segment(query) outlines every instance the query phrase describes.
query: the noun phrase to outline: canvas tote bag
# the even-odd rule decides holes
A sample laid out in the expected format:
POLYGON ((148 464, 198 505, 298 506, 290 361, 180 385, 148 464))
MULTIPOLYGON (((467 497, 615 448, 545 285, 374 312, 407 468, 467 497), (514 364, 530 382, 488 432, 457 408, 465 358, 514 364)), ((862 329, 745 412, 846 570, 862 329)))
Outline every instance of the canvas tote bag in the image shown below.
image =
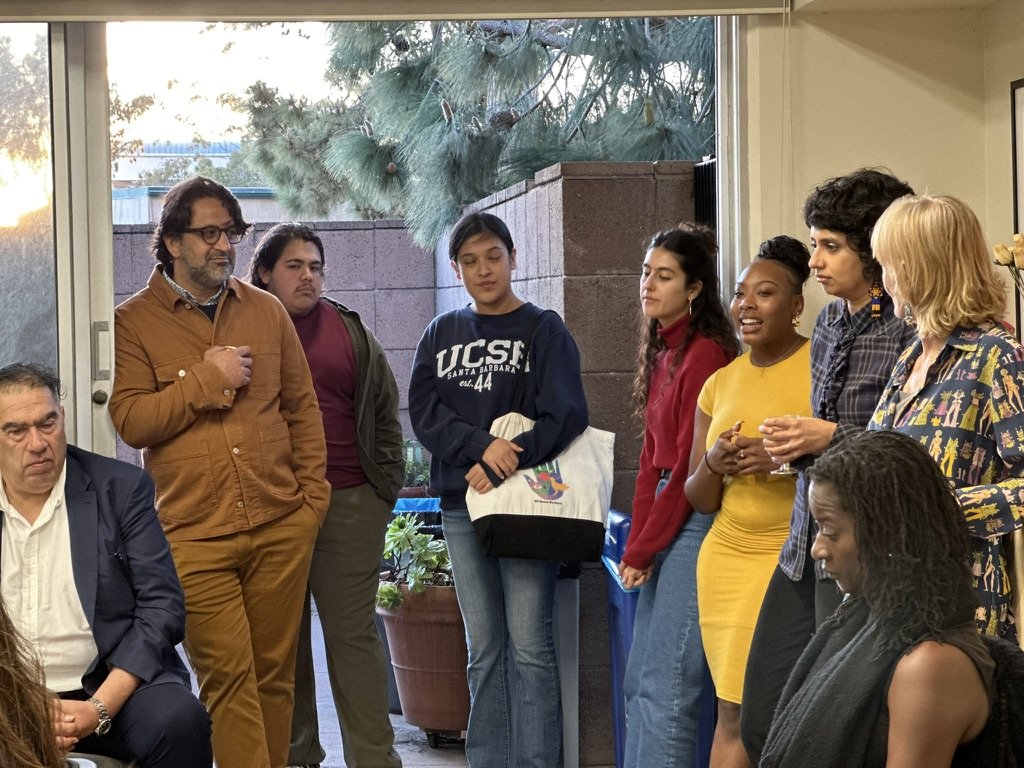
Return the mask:
MULTIPOLYGON (((518 470, 489 492, 481 495, 471 488, 466 491, 468 510, 479 540, 488 556, 534 558, 563 561, 599 561, 602 550, 608 511, 612 492, 614 433, 589 427, 560 454, 549 462, 518 470)), ((489 431, 500 438, 510 439, 532 428, 534 422, 519 412, 511 412, 497 418, 489 431)))
MULTIPOLYGON (((489 556, 529 558, 563 561, 600 561, 613 483, 614 433, 588 426, 567 448, 549 462, 518 470, 489 492, 481 494, 469 487, 466 497, 468 511, 481 545, 489 556)), ((512 410, 493 421, 490 434, 509 440, 532 428, 535 422, 519 412, 526 375, 521 372, 512 410)), ((539 313, 529 329, 524 360, 528 357, 539 313)))

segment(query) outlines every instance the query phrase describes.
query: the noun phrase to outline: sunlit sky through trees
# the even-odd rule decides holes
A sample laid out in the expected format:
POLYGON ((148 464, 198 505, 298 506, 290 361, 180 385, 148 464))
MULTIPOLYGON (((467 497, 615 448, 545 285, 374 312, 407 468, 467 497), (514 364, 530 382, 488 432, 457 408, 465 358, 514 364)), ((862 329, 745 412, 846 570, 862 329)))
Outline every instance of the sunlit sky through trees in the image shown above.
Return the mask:
POLYGON ((243 97, 246 88, 259 79, 287 94, 301 95, 316 101, 330 93, 323 77, 328 54, 324 23, 274 24, 252 30, 238 26, 185 22, 127 22, 107 24, 108 70, 110 83, 123 101, 142 95, 152 95, 157 103, 129 127, 124 138, 153 142, 191 142, 196 135, 207 141, 238 141, 246 118, 218 103, 218 97, 225 93, 243 97))

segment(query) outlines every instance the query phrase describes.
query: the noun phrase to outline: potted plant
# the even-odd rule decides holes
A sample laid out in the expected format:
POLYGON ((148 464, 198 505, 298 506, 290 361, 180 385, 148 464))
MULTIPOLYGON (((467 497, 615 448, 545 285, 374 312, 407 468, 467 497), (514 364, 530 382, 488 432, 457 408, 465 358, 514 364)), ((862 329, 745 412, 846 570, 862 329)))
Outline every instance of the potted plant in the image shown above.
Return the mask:
POLYGON ((377 593, 377 612, 384 624, 403 715, 406 721, 424 730, 431 746, 437 746, 441 736, 461 735, 469 722, 469 694, 466 676, 467 652, 464 627, 453 584, 451 567, 445 540, 423 531, 424 525, 416 514, 397 514, 387 528, 384 551, 385 563, 377 593))

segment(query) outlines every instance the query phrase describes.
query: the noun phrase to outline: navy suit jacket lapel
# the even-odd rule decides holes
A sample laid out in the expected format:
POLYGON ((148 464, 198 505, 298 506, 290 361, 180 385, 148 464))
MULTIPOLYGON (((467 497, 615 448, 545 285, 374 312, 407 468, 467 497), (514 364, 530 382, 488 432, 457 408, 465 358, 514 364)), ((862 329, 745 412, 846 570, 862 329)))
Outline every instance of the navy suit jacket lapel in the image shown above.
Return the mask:
POLYGON ((71 455, 66 458, 67 468, 65 487, 65 501, 68 517, 73 573, 80 600, 90 626, 94 623, 98 576, 98 516, 96 495, 90 480, 71 455))

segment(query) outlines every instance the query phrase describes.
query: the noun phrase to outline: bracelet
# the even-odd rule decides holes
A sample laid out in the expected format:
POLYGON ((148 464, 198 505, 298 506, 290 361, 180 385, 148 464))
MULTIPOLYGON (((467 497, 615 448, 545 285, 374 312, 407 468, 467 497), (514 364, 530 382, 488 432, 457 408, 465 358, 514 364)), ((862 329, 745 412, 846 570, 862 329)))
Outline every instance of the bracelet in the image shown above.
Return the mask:
POLYGON ((715 471, 710 465, 708 461, 708 453, 706 452, 703 458, 703 461, 708 470, 713 474, 717 476, 723 476, 723 474, 715 471))

